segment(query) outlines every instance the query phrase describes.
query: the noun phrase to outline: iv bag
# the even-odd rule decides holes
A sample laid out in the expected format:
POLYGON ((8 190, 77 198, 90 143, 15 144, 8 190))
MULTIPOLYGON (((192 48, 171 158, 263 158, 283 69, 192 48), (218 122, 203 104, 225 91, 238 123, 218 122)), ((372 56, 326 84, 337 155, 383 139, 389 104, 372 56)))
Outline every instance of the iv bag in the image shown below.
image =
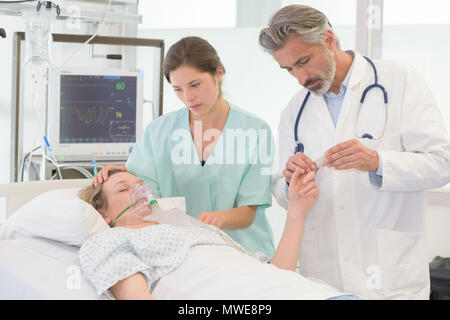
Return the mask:
POLYGON ((31 65, 45 66, 50 67, 52 62, 51 51, 53 22, 56 20, 57 14, 55 9, 42 7, 39 12, 34 9, 23 12, 23 18, 25 22, 26 58, 24 67, 28 67, 31 65))

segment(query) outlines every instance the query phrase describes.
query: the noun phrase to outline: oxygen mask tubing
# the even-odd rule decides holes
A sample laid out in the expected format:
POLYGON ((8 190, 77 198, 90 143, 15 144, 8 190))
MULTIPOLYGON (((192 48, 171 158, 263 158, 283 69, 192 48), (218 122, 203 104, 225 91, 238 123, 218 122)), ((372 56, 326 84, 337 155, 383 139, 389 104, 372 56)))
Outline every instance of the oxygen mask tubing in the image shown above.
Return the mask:
POLYGON ((153 194, 153 190, 148 186, 142 183, 138 183, 131 186, 128 193, 129 204, 124 210, 120 212, 111 225, 111 227, 114 227, 119 219, 123 219, 126 218, 140 221, 145 217, 151 214, 154 208, 158 206, 157 202, 153 194))

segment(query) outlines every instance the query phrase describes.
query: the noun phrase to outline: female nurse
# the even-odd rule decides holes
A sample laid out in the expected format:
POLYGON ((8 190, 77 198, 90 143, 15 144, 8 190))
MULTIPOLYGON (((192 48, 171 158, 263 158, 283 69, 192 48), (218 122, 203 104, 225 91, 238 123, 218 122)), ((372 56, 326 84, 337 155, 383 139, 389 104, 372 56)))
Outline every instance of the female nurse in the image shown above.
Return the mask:
POLYGON ((271 175, 273 140, 270 128, 266 122, 242 110, 226 101, 223 96, 221 86, 225 70, 215 49, 204 39, 197 37, 188 37, 182 39, 170 47, 166 55, 164 66, 164 75, 178 97, 187 108, 168 113, 152 121, 147 127, 143 136, 133 149, 125 165, 119 166, 108 165, 97 174, 93 181, 94 185, 100 184, 108 178, 108 171, 114 169, 127 170, 140 178, 153 189, 155 197, 185 197, 186 201, 187 213, 201 221, 221 228, 231 237, 251 252, 262 252, 270 256, 274 254, 274 248, 271 229, 266 219, 265 209, 271 205, 271 175))

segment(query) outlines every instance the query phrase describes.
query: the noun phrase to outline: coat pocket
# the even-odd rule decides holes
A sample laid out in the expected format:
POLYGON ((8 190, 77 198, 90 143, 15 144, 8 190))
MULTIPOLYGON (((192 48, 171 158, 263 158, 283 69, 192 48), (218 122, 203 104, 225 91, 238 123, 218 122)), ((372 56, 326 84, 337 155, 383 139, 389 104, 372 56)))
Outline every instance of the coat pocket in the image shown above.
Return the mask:
POLYGON ((416 292, 429 285, 429 276, 425 240, 423 232, 402 232, 385 229, 379 229, 377 233, 378 254, 381 273, 381 286, 384 291, 390 291, 393 293, 408 292, 416 292))
POLYGON ((404 150, 401 137, 399 133, 392 132, 388 133, 386 132, 381 139, 360 139, 361 143, 365 145, 368 148, 374 150, 385 150, 400 151, 404 150))

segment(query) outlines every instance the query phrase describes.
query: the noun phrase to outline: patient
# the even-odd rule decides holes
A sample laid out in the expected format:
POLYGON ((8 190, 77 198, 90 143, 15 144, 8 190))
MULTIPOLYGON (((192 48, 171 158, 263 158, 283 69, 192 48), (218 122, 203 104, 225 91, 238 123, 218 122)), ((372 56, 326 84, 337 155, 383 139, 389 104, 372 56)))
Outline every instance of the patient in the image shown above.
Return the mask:
POLYGON ((89 203, 98 211, 109 225, 115 224, 114 228, 93 236, 86 241, 80 250, 80 261, 83 272, 87 279, 96 289, 98 294, 104 298, 130 299, 326 299, 341 296, 340 292, 325 284, 309 280, 295 272, 300 250, 303 228, 308 210, 317 199, 319 192, 314 183, 314 171, 300 177, 298 170, 294 173, 289 188, 289 205, 283 234, 273 258, 247 252, 218 228, 202 223, 187 215, 180 215, 177 225, 160 223, 151 220, 151 207, 147 206, 146 220, 142 218, 146 214, 137 216, 129 215, 125 218, 116 219, 125 209, 130 207, 129 189, 142 181, 130 173, 121 171, 112 171, 108 180, 104 183, 95 187, 91 185, 81 190, 79 194, 80 198, 89 203))

